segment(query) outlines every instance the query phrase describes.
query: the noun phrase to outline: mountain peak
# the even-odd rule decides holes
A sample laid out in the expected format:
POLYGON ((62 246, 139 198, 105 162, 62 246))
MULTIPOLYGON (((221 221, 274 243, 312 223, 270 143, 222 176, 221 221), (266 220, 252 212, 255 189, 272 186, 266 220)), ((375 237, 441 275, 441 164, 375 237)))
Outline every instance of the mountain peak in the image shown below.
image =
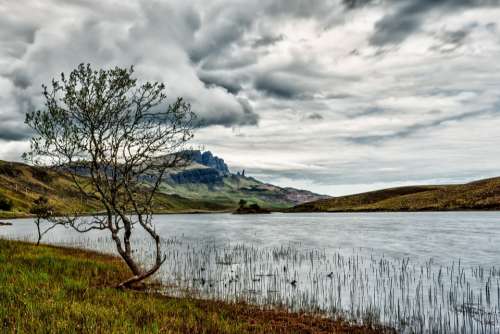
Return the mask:
POLYGON ((211 151, 207 151, 203 152, 199 150, 190 150, 183 153, 186 154, 187 159, 202 165, 212 168, 216 170, 220 173, 225 176, 230 175, 229 169, 227 165, 222 158, 216 157, 218 156, 213 155, 211 151))

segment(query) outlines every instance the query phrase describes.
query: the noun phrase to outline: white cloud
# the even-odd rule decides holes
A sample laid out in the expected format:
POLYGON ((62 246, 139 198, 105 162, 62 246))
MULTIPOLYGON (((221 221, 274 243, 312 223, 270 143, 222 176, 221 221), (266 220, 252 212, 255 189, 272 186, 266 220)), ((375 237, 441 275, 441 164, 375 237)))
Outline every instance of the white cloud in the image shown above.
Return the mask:
POLYGON ((497 151, 500 101, 500 28, 497 23, 500 11, 495 1, 469 2, 470 6, 455 7, 450 0, 439 6, 429 1, 403 0, 397 3, 391 0, 378 1, 357 9, 347 10, 340 1, 315 0, 306 3, 296 0, 234 1, 111 1, 30 1, 1 4, 0 15, 7 18, 0 25, 0 138, 4 138, 0 159, 15 159, 25 147, 19 139, 28 135, 23 125, 24 112, 39 105, 40 84, 82 62, 91 62, 97 66, 136 65, 137 75, 144 79, 166 81, 170 97, 181 95, 188 99, 208 125, 197 132, 196 141, 220 155, 236 168, 245 168, 268 181, 295 184, 334 194, 351 192, 383 185, 459 181, 497 174, 500 157, 497 151), (403 13, 412 6, 416 9, 410 29, 394 33, 398 18, 394 13, 403 13))

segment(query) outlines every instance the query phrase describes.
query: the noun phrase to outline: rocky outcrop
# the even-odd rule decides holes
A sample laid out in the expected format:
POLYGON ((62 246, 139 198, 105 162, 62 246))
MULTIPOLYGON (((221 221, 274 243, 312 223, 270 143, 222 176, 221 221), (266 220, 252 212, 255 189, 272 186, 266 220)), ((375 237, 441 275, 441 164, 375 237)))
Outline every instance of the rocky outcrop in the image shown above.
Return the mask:
POLYGON ((198 183, 211 185, 222 184, 223 182, 223 175, 215 169, 211 168, 201 168, 199 169, 193 169, 187 170, 174 174, 170 175, 170 178, 177 184, 198 183))
POLYGON ((209 151, 202 152, 198 150, 194 150, 185 152, 187 159, 197 163, 214 169, 224 176, 231 174, 228 167, 224 160, 214 155, 209 151))
MULTIPOLYGON (((273 207, 285 207, 328 198, 330 197, 320 195, 307 191, 291 188, 284 188, 261 182, 248 175, 244 169, 232 174, 224 160, 214 155, 210 151, 188 150, 181 153, 181 157, 185 163, 180 167, 170 169, 162 179, 171 193, 175 193, 176 186, 182 194, 189 194, 190 198, 202 200, 210 199, 210 193, 218 201, 223 197, 229 202, 235 201, 236 198, 257 198, 263 204, 273 207), (208 191, 199 190, 196 185, 208 186, 208 191)), ((139 182, 150 183, 156 183, 159 174, 153 169, 142 174, 139 178, 139 182)), ((79 175, 88 176, 88 169, 83 165, 79 170, 79 175)), ((162 158, 170 162, 171 156, 158 157, 160 164, 162 158)), ((41 173, 38 178, 44 178, 41 173)))
POLYGON ((192 150, 183 152, 184 158, 186 160, 194 163, 190 168, 171 174, 170 177, 173 182, 179 184, 183 184, 194 183, 212 185, 218 185, 223 183, 223 178, 230 175, 229 169, 224 160, 213 155, 210 151, 202 152, 198 150, 192 150), (205 168, 195 168, 200 167, 207 167, 205 168))

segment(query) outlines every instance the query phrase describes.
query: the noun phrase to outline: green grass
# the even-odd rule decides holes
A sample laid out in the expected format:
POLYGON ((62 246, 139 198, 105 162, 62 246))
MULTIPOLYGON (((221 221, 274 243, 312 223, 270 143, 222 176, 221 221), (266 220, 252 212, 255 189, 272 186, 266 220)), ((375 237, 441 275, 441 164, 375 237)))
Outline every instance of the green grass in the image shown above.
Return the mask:
MULTIPOLYGON (((96 201, 86 201, 81 198, 69 175, 46 169, 34 167, 19 163, 0 161, 0 196, 12 202, 13 208, 8 211, 0 211, 0 218, 14 218, 30 216, 29 212, 34 200, 43 195, 49 198, 50 203, 58 213, 89 213, 101 211, 101 205, 96 201)), ((156 205, 158 213, 186 212, 224 211, 236 207, 201 198, 197 199, 191 199, 176 195, 160 194, 156 198, 156 205)))
POLYGON ((462 210, 500 210, 500 178, 493 178, 464 184, 454 185, 424 186, 415 186, 386 189, 348 196, 337 197, 298 205, 288 211, 294 212, 327 211, 334 212, 371 211, 439 211, 462 210))
POLYGON ((117 290, 111 287, 129 274, 119 259, 81 250, 44 246, 37 247, 31 244, 0 239, 0 333, 7 333, 335 333, 376 333, 372 329, 354 326, 339 321, 276 310, 263 310, 244 304, 225 304, 220 302, 172 298, 141 292, 117 290))

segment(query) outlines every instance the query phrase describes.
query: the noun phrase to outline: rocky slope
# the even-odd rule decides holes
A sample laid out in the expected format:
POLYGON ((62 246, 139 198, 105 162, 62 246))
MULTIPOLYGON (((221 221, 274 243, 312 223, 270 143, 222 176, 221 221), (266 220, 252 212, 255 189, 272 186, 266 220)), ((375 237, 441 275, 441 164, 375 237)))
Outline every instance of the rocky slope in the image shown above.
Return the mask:
POLYGON ((209 151, 204 152, 196 151, 188 151, 184 154, 192 161, 181 170, 172 171, 165 180, 162 187, 162 191, 168 194, 177 194, 187 198, 199 200, 210 200, 230 206, 235 207, 240 199, 244 199, 251 203, 255 203, 263 207, 274 208, 284 208, 310 201, 328 198, 308 191, 291 188, 284 188, 261 182, 242 173, 231 173, 229 168, 222 159, 214 155, 209 151))
POLYGON ((221 174, 221 175, 226 176, 230 174, 229 168, 223 159, 215 156, 209 151, 202 152, 198 150, 194 150, 187 152, 189 160, 191 161, 210 168, 215 170, 221 174))

